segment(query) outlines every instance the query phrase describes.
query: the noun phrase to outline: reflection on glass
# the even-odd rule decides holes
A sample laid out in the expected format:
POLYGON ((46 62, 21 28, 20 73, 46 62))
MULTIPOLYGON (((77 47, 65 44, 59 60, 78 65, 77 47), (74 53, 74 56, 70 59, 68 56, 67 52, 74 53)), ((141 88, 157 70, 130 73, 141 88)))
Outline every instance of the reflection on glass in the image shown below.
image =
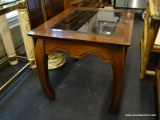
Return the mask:
POLYGON ((14 2, 21 1, 19 0, 0 0, 0 5, 4 5, 9 4, 14 2))
POLYGON ((50 28, 54 31, 60 31, 65 30, 74 31, 82 33, 95 34, 107 35, 109 36, 114 35, 117 29, 117 27, 119 24, 120 20, 122 16, 122 13, 115 12, 101 11, 92 11, 80 10, 76 10, 71 14, 64 18, 64 19, 53 26, 50 28))

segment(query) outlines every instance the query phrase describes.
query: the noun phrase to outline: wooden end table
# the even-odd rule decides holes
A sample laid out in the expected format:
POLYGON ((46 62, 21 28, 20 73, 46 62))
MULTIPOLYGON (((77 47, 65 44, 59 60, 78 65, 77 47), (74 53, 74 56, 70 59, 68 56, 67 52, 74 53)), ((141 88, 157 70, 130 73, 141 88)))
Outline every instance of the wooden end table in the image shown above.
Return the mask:
POLYGON ((63 51, 75 59, 79 59, 84 56, 88 54, 93 54, 97 56, 106 62, 110 62, 112 64, 113 76, 113 93, 111 103, 109 109, 110 112, 114 113, 117 111, 121 94, 124 75, 125 58, 127 50, 131 43, 131 39, 134 19, 134 12, 127 10, 107 10, 100 8, 75 8, 71 7, 58 15, 52 18, 46 22, 27 34, 37 40, 35 50, 35 55, 38 73, 41 84, 45 94, 51 100, 55 99, 55 94, 54 90, 51 85, 49 78, 48 71, 48 66, 47 62, 48 58, 47 54, 51 53, 57 50, 63 51))

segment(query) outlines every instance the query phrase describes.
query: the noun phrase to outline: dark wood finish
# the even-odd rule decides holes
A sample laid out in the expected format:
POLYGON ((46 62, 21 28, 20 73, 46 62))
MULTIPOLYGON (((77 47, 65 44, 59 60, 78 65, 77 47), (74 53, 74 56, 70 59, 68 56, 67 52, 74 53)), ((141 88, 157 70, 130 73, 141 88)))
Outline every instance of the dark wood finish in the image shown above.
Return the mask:
POLYGON ((102 1, 99 0, 69 0, 70 6, 74 6, 85 7, 99 7, 100 6, 100 2, 102 1))
MULTIPOLYGON (((97 0, 88 0, 90 1, 86 0, 63 0, 64 5, 64 9, 66 9, 72 6, 81 7, 100 7, 101 1, 102 3, 107 2, 111 0, 101 0, 103 1, 97 0)), ((58 0, 57 2, 59 2, 58 0)))
POLYGON ((78 11, 74 13, 74 16, 73 14, 67 17, 63 20, 64 21, 59 24, 57 24, 53 27, 56 28, 58 28, 66 30, 75 30, 75 31, 79 29, 80 29, 81 25, 82 26, 91 18, 97 13, 96 11, 92 11, 88 12, 89 11, 85 11, 81 12, 83 11, 79 12, 78 11))
MULTIPOLYGON (((51 100, 54 98, 54 92, 49 81, 47 66, 47 60, 46 55, 56 50, 60 50, 65 52, 73 58, 78 59, 88 54, 93 54, 99 57, 104 61, 106 62, 110 62, 112 64, 113 74, 113 94, 111 102, 109 109, 110 112, 114 113, 117 111, 122 90, 124 74, 124 66, 127 47, 131 44, 131 39, 134 17, 134 12, 125 10, 122 19, 115 35, 116 36, 108 36, 92 34, 86 34, 74 32, 60 32, 52 31, 48 29, 66 16, 70 13, 77 8, 70 8, 55 17, 50 19, 49 21, 35 29, 29 32, 29 35, 32 36, 38 40, 36 47, 36 51, 35 57, 36 55, 36 60, 39 77, 40 80, 44 91, 48 98, 51 100)), ((91 8, 79 8, 77 9, 94 10, 103 10, 105 9, 91 8)))
POLYGON ((66 9, 70 7, 70 0, 64 0, 64 9, 66 9))
MULTIPOLYGON (((26 0, 28 12, 30 21, 31 29, 33 29, 45 22, 44 19, 42 9, 41 0, 26 0)), ((45 0, 45 7, 47 18, 48 19, 49 19, 55 16, 61 12, 64 11, 65 7, 65 6, 63 5, 68 4, 64 2, 68 0, 45 0)))
POLYGON ((45 0, 46 9, 47 19, 49 19, 63 11, 64 11, 64 0, 45 0))
POLYGON ((44 24, 44 20, 41 4, 41 0, 26 0, 27 6, 29 17, 31 29, 33 29, 42 24, 43 22, 44 24))
POLYGON ((159 60, 157 69, 156 74, 156 82, 157 94, 157 98, 158 108, 157 106, 158 110, 158 117, 159 115, 158 119, 160 120, 160 60, 159 60))

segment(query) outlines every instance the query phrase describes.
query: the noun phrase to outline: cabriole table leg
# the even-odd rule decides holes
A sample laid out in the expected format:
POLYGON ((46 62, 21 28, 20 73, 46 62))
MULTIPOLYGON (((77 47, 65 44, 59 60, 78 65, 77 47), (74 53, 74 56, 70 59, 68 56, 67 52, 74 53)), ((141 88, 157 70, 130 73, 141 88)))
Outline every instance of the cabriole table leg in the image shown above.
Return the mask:
POLYGON ((124 47, 115 47, 113 55, 112 69, 113 71, 113 92, 112 99, 111 103, 109 107, 109 112, 114 113, 116 113, 117 112, 119 103, 122 90, 123 85, 124 73, 124 69, 125 53, 125 49, 122 48, 124 47))
POLYGON ((49 100, 53 100, 55 97, 55 92, 51 85, 49 78, 48 71, 48 57, 45 53, 44 50, 45 52, 44 47, 44 43, 45 41, 41 39, 38 39, 36 44, 35 51, 35 56, 37 67, 37 69, 40 81, 44 92, 48 98, 49 100))

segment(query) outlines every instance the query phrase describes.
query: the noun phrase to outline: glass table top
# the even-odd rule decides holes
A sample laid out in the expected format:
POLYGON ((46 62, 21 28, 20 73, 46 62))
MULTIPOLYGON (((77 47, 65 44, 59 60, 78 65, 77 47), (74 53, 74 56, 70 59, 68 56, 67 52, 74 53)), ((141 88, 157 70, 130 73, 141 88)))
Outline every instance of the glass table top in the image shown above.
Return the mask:
POLYGON ((6 5, 12 3, 20 1, 21 0, 0 0, 0 6, 6 5))
POLYGON ((81 10, 77 10, 67 16, 62 20, 58 22, 58 23, 51 27, 52 31, 66 31, 77 32, 91 34, 99 34, 103 35, 112 36, 115 34, 122 17, 122 13, 120 12, 101 11, 95 11, 81 10))

